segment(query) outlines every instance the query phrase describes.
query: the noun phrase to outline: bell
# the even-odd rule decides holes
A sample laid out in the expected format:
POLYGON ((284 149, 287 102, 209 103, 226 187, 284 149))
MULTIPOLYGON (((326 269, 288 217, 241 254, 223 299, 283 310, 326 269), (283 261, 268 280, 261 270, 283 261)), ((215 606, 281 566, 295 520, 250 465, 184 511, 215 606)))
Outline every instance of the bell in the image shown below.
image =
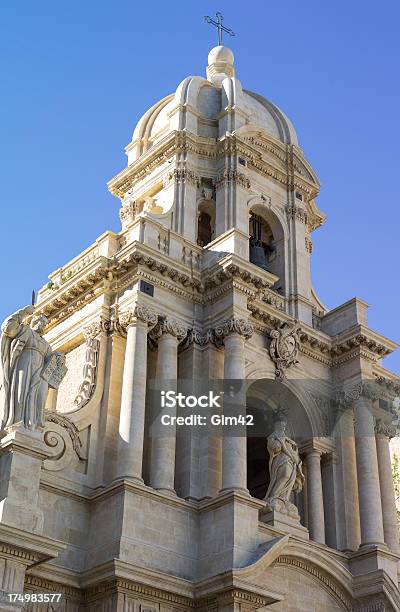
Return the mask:
POLYGON ((264 248, 262 245, 261 241, 251 240, 250 243, 250 262, 259 267, 267 271, 268 271, 266 256, 264 248))

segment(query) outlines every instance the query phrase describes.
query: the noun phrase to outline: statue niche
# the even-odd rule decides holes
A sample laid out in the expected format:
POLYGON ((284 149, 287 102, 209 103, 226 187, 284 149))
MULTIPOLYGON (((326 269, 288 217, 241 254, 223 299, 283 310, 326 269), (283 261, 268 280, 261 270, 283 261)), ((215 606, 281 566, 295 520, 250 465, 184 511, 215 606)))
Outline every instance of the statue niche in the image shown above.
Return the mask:
POLYGON ((0 430, 21 423, 25 428, 32 429, 44 426, 44 409, 49 387, 57 389, 67 370, 65 366, 65 358, 63 354, 57 352, 53 352, 49 344, 42 336, 47 323, 47 318, 42 315, 34 316, 34 306, 27 306, 8 317, 1 326, 2 335, 0 341, 1 352, 0 361, 0 430), (33 315, 30 324, 25 321, 33 315))

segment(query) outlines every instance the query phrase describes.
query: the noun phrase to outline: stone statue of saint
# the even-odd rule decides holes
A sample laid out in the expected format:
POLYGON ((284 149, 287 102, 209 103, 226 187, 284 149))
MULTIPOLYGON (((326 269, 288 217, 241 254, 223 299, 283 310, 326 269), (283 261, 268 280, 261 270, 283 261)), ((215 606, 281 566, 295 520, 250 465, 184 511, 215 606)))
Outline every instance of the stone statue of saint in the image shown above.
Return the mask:
POLYGON ((44 408, 49 386, 54 388, 58 387, 67 370, 65 366, 65 357, 60 353, 53 352, 49 344, 42 336, 47 323, 47 318, 43 315, 34 316, 34 306, 27 306, 10 316, 4 321, 1 327, 2 334, 0 340, 0 431, 14 424, 21 423, 27 428, 32 429, 43 426, 44 408), (26 322, 27 318, 32 316, 30 324, 26 322))
POLYGON ((293 491, 297 492, 301 491, 304 483, 304 476, 302 470, 302 463, 300 459, 297 444, 286 435, 286 421, 280 416, 276 421, 273 433, 268 437, 267 446, 270 458, 269 462, 270 482, 265 499, 268 509, 274 510, 288 514, 298 518, 298 512, 296 506, 290 502, 290 496, 293 491))

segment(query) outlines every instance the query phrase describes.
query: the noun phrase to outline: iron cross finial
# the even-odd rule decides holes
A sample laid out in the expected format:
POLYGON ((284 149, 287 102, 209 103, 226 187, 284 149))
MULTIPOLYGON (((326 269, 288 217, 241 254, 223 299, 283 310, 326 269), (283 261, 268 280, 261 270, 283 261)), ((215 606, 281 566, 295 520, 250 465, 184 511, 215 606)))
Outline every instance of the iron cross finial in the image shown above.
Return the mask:
POLYGON ((224 26, 223 23, 223 16, 220 12, 216 12, 216 19, 212 19, 211 17, 207 16, 205 16, 205 18, 206 22, 216 27, 218 31, 218 45, 221 46, 222 44, 222 32, 225 32, 231 36, 235 36, 235 34, 231 29, 224 26))

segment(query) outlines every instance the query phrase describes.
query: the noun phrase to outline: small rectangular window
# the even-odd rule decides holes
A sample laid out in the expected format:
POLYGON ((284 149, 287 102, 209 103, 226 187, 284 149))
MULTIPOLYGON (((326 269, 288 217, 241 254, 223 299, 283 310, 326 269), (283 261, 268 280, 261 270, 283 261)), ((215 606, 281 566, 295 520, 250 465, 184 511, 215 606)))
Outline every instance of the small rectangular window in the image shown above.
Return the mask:
POLYGON ((245 166, 247 165, 247 163, 245 159, 241 157, 239 157, 238 160, 239 164, 245 166))
POLYGON ((152 297, 154 296, 154 285, 151 284, 143 280, 140 280, 139 288, 141 292, 142 292, 152 297))
POLYGON ((303 195, 299 192, 296 191, 295 193, 295 197, 300 200, 302 201, 303 199, 303 195))

